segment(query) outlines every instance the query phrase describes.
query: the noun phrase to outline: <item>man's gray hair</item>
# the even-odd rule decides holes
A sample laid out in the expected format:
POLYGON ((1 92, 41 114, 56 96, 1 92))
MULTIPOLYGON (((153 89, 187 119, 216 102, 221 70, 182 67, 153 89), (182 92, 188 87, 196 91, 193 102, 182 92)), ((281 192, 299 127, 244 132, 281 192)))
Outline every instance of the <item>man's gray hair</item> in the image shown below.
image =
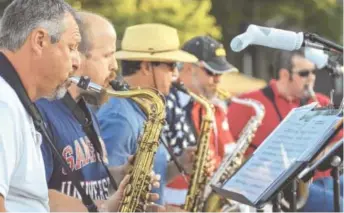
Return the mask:
POLYGON ((65 13, 70 13, 77 20, 76 14, 73 8, 63 0, 14 0, 5 10, 0 25, 0 48, 4 48, 14 52, 15 51, 22 47, 29 35, 35 28, 40 27, 46 29, 51 37, 51 42, 54 43, 58 42, 65 29, 63 22, 65 13))

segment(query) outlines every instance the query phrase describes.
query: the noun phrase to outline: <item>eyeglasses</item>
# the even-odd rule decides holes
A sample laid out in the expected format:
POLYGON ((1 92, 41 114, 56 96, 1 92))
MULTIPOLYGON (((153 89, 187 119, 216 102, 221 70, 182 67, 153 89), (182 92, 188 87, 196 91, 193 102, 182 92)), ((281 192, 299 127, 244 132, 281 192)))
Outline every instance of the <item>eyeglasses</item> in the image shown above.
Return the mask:
POLYGON ((305 78, 309 76, 311 72, 314 76, 316 72, 315 70, 302 70, 298 72, 294 72, 294 73, 299 75, 301 77, 305 78))
POLYGON ((153 66, 160 66, 162 64, 166 64, 164 65, 168 66, 173 72, 175 68, 176 68, 177 64, 176 62, 151 62, 153 66))

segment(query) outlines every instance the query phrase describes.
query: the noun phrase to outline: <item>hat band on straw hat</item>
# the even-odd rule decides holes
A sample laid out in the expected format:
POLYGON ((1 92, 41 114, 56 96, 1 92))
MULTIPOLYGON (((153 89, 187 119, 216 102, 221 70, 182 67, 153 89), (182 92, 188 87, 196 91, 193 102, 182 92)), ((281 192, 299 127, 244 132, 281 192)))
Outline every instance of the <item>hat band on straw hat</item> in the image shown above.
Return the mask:
POLYGON ((161 53, 175 51, 179 50, 180 49, 175 49, 159 50, 152 50, 154 51, 147 50, 149 51, 141 50, 128 50, 122 49, 118 51, 132 52, 135 53, 149 53, 153 55, 153 54, 157 53, 161 53))

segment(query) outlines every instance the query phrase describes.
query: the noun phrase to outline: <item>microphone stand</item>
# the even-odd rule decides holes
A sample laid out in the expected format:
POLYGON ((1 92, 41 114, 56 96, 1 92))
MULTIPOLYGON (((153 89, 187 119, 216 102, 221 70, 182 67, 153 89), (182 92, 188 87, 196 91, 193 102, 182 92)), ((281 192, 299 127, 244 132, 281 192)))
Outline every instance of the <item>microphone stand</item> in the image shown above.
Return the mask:
MULTIPOLYGON (((329 51, 334 51, 338 53, 338 52, 342 54, 343 54, 343 46, 341 46, 331 41, 321 37, 319 35, 312 33, 304 33, 304 37, 305 41, 306 39, 313 43, 319 43, 323 45, 324 45, 323 49, 329 51)), ((314 45, 310 45, 308 46, 312 46, 314 45)), ((313 47, 317 48, 316 46, 313 47)))
POLYGON ((343 159, 343 139, 342 139, 333 146, 329 152, 328 152, 310 167, 305 169, 301 175, 302 180, 307 181, 313 176, 316 170, 324 170, 331 169, 331 175, 333 179, 333 186, 334 202, 333 204, 335 213, 340 211, 340 182, 339 178, 340 174, 340 167, 342 163, 343 159))

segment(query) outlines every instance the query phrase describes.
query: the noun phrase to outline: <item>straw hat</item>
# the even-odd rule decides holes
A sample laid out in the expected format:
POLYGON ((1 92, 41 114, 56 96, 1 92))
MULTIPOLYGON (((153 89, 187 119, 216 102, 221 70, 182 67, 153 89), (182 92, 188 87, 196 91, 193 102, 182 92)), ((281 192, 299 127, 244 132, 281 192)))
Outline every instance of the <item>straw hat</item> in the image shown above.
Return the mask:
POLYGON ((116 52, 116 58, 120 60, 152 61, 177 62, 197 62, 198 60, 195 56, 179 49, 179 44, 180 46, 178 35, 176 29, 162 24, 142 24, 138 25, 135 25, 127 28, 125 31, 121 46, 121 50, 116 52))

